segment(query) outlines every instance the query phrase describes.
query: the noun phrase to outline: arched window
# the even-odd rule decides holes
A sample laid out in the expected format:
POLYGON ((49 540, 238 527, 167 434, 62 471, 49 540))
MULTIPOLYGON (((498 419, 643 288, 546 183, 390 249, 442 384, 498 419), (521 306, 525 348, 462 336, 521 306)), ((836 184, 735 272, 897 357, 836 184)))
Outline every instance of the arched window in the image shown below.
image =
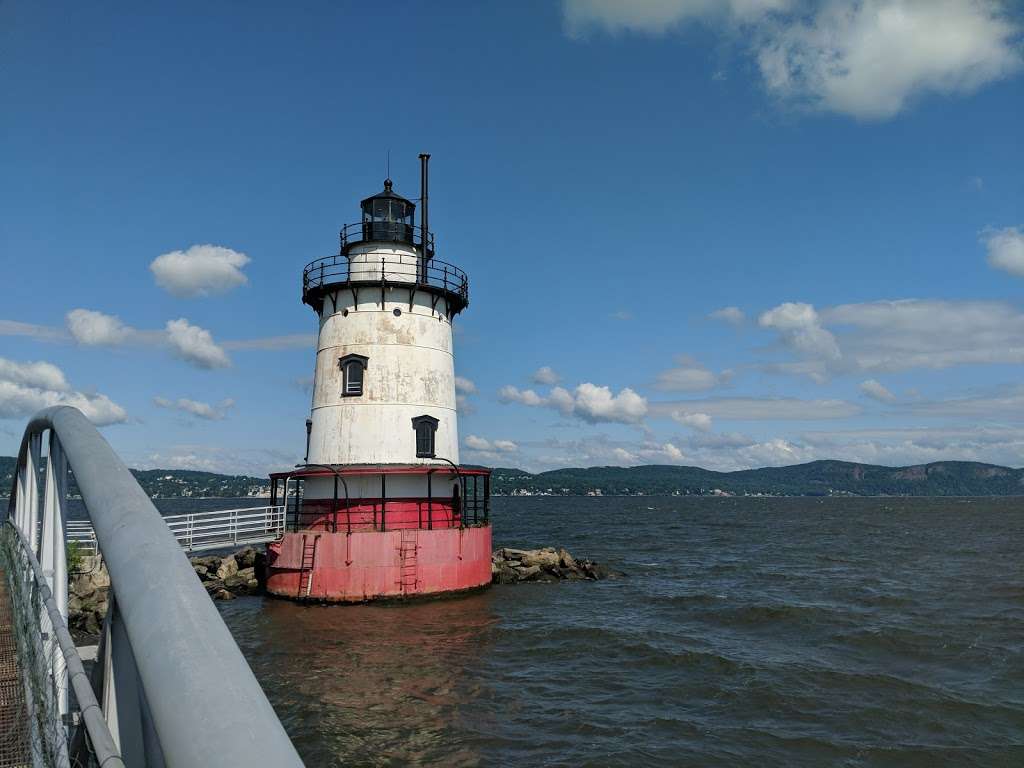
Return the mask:
POLYGON ((360 396, 363 394, 364 374, 369 359, 364 355, 350 354, 340 358, 339 362, 342 372, 342 397, 360 396))
POLYGON ((439 423, 438 419, 427 415, 412 418, 412 424, 415 434, 416 457, 421 458, 435 458, 435 434, 439 423))

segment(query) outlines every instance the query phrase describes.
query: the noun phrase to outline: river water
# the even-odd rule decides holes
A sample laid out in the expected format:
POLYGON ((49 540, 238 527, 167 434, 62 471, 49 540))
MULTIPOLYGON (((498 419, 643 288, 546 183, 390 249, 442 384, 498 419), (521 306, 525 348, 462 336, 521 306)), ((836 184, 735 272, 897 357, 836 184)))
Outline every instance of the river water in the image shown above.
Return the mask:
MULTIPOLYGON (((307 765, 734 766, 1024 766, 1024 499, 765 499, 651 498, 495 498, 493 520, 496 546, 559 545, 627 572, 628 578, 598 582, 497 586, 475 596, 420 603, 339 607, 305 606, 255 596, 217 604, 307 765)), ((167 512, 181 511, 181 503, 160 503, 167 512)))

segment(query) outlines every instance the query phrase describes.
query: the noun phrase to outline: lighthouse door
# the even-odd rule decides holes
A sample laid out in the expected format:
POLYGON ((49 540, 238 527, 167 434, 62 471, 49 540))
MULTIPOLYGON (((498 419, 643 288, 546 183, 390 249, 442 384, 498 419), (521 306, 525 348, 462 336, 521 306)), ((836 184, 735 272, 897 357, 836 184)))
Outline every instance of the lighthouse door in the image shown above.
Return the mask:
POLYGON ((452 502, 452 517, 451 521, 452 527, 461 526, 461 503, 460 486, 456 483, 453 487, 452 502))

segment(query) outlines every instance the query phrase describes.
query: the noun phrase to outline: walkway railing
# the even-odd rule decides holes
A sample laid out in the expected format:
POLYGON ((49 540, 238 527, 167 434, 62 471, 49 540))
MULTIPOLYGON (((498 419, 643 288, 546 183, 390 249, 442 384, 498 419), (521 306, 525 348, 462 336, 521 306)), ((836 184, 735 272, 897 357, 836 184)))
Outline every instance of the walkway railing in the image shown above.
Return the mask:
MULTIPOLYGON (((201 551, 239 545, 266 543, 282 538, 285 527, 285 508, 281 506, 269 506, 210 511, 166 516, 162 518, 184 551, 201 551)), ((67 537, 69 541, 75 541, 81 554, 95 554, 97 550, 95 533, 89 521, 76 520, 67 522, 67 537)))
POLYGON ((43 410, 30 421, 21 443, 3 538, 3 552, 16 610, 29 623, 18 635, 18 662, 23 666, 34 765, 168 766, 245 765, 301 766, 301 761, 249 667, 174 536, 138 483, 99 433, 77 409, 63 406, 43 410), (111 579, 109 606, 91 693, 67 630, 66 479, 71 466, 111 579), (68 695, 69 682, 75 691, 74 701, 68 695))

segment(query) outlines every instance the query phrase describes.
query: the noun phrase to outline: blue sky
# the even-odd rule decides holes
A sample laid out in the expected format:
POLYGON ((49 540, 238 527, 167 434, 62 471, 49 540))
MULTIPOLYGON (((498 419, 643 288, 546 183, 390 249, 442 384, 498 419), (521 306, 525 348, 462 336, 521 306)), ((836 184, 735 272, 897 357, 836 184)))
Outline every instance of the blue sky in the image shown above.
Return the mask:
POLYGON ((83 407, 130 465, 260 473, 301 460, 313 362, 314 313, 299 301, 302 265, 337 250, 337 229, 358 218, 358 200, 380 189, 388 150, 397 191, 418 195, 418 151, 432 152, 431 217, 441 257, 470 273, 471 307, 456 321, 463 460, 536 470, 562 466, 673 463, 728 469, 833 458, 892 464, 963 458, 1024 466, 1024 229, 1021 125, 1024 114, 1024 7, 992 0, 691 0, 441 3, 176 4, 156 10, 129 4, 37 4, 17 1, 0 4, 0 252, 7 290, 0 311, 0 453, 14 453, 26 418, 39 407, 63 401, 83 407))

